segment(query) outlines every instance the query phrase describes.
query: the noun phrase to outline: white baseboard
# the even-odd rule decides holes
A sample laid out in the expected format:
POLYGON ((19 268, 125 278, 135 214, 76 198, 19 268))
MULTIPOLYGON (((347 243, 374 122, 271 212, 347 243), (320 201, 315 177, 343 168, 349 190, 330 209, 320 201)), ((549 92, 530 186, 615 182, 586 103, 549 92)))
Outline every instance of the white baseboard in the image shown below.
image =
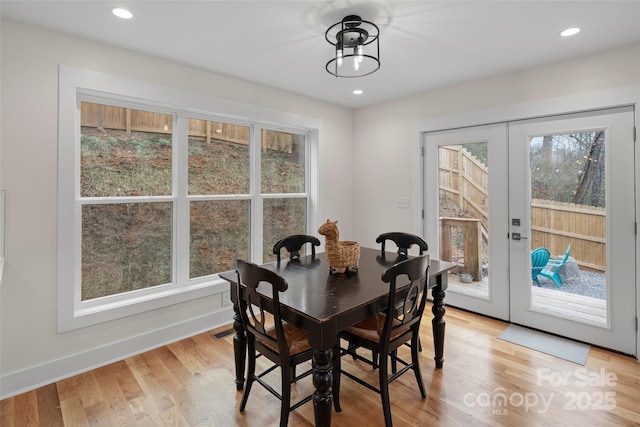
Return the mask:
POLYGON ((45 363, 18 371, 0 376, 0 400, 20 394, 70 377, 144 352, 218 327, 232 322, 233 316, 232 307, 228 307, 223 310, 194 319, 123 340, 45 363))

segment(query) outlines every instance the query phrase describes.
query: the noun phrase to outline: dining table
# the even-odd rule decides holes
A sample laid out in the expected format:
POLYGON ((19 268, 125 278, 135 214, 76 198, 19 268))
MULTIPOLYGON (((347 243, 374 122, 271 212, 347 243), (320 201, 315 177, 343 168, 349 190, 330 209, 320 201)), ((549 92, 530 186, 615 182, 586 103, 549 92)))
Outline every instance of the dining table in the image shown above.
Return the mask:
MULTIPOLYGON (((281 275, 288 284, 288 289, 279 296, 283 320, 306 330, 313 350, 312 371, 314 390, 313 395, 315 426, 331 426, 332 404, 332 362, 334 346, 338 345, 338 332, 387 308, 389 284, 382 281, 382 275, 385 270, 405 258, 393 252, 383 252, 379 249, 361 247, 357 270, 331 274, 326 254, 322 251, 314 256, 308 255, 293 260, 289 259, 267 263, 261 266, 281 275)), ((432 324, 435 366, 442 369, 444 361, 445 316, 445 306, 444 302, 448 273, 457 264, 430 258, 429 276, 425 283, 424 291, 432 290, 432 324)), ((246 336, 239 311, 238 298, 243 286, 238 286, 238 274, 233 270, 219 274, 230 283, 230 297, 233 304, 234 354, 237 391, 242 390, 245 382, 246 336)))

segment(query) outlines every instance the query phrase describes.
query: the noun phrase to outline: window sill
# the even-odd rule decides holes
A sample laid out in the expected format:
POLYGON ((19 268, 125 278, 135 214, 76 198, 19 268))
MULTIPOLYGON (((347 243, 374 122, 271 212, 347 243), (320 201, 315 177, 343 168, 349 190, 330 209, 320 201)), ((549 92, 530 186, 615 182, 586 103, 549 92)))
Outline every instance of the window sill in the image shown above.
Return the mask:
POLYGON ((156 292, 118 301, 108 301, 101 304, 89 304, 72 307, 65 313, 61 313, 58 319, 58 332, 65 332, 85 327, 151 311, 200 298, 216 295, 228 290, 228 282, 216 276, 212 281, 196 284, 186 287, 174 287, 156 292))

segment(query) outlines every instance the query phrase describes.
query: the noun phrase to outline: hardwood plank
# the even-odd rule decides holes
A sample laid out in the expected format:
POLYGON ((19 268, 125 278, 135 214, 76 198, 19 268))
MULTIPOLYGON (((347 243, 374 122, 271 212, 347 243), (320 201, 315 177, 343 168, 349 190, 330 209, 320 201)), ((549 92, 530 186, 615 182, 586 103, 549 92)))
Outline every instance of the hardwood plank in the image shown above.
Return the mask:
POLYGON ((62 413, 59 402, 56 384, 49 384, 36 390, 37 398, 38 419, 39 425, 54 426, 62 426, 64 425, 62 413))
POLYGON ((129 425, 135 418, 128 404, 124 393, 120 387, 118 380, 123 370, 128 370, 126 364, 120 363, 115 363, 94 370, 94 377, 102 379, 96 382, 104 399, 98 404, 93 405, 86 410, 88 418, 93 425, 129 425))
POLYGON ((15 425, 14 418, 14 404, 16 400, 17 395, 16 397, 12 398, 5 399, 0 402, 0 426, 11 426, 15 425))
POLYGON ((15 426, 21 426, 38 425, 39 419, 37 404, 37 390, 18 395, 15 400, 13 413, 15 426))

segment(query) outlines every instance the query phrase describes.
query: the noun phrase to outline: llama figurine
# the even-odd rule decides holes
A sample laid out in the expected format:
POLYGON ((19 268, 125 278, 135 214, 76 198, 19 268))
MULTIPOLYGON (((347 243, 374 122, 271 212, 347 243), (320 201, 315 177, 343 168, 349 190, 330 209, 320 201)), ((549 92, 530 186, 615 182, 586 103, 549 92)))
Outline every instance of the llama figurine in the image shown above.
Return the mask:
POLYGON ((339 241, 339 231, 337 225, 337 221, 328 221, 318 229, 318 233, 324 235, 326 239, 326 245, 325 249, 330 268, 330 274, 337 273, 344 273, 348 270, 357 271, 360 254, 360 248, 359 243, 352 241, 339 241))

